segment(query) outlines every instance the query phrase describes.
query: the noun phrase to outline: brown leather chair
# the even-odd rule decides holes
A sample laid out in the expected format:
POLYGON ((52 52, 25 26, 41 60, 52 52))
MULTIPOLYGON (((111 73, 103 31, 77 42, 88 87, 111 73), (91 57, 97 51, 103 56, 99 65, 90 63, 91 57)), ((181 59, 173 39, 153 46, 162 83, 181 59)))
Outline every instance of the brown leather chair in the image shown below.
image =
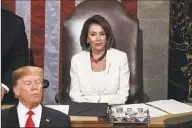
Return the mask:
POLYGON ((94 15, 98 14, 106 18, 110 24, 112 28, 116 41, 115 48, 127 53, 128 57, 131 74, 130 81, 130 86, 129 95, 128 99, 126 103, 138 103, 144 101, 143 84, 142 61, 142 44, 139 43, 139 27, 138 18, 131 16, 127 9, 122 4, 115 0, 106 1, 94 0, 86 0, 78 5, 73 12, 69 18, 63 22, 63 37, 62 35, 63 42, 62 46, 63 68, 62 75, 63 73, 62 80, 62 88, 56 97, 56 102, 63 104, 69 104, 70 102, 69 94, 70 84, 70 64, 72 56, 82 50, 79 40, 82 27, 85 20, 94 15))

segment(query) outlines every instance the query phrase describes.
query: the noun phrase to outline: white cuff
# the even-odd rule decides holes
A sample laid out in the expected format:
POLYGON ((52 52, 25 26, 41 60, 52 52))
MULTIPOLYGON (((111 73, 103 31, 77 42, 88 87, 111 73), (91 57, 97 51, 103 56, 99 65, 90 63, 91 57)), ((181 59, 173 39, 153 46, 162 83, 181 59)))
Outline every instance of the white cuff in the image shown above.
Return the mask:
POLYGON ((1 85, 6 91, 6 93, 8 93, 10 89, 4 84, 2 82, 1 85))

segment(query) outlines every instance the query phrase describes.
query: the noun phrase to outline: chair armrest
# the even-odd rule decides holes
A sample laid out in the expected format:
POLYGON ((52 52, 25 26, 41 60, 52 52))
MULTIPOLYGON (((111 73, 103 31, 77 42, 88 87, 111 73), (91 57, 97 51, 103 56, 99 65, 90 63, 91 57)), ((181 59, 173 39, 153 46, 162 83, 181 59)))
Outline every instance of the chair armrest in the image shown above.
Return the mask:
POLYGON ((145 103, 150 101, 150 99, 148 95, 144 92, 144 97, 143 102, 145 103))
POLYGON ((69 94, 62 89, 55 95, 55 99, 56 103, 68 105, 71 103, 71 98, 70 100, 69 94))
POLYGON ((130 95, 129 95, 127 100, 126 103, 127 104, 141 103, 144 103, 149 102, 149 98, 147 94, 146 93, 142 91, 143 92, 139 92, 134 94, 130 93, 130 95))

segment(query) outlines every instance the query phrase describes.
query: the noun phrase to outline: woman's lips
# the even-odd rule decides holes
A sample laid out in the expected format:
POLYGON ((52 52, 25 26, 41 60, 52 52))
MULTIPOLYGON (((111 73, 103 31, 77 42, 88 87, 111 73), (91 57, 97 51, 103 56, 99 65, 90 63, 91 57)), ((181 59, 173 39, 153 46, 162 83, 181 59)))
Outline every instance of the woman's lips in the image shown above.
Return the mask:
POLYGON ((102 45, 102 43, 97 43, 96 46, 98 46, 102 45))

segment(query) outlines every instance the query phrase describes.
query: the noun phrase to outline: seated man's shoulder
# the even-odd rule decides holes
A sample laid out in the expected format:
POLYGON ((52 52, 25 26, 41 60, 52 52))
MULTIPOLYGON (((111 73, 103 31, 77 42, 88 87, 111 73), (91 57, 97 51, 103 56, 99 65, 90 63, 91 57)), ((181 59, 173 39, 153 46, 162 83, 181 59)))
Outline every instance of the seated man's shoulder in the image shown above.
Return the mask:
POLYGON ((49 115, 53 115, 54 118, 60 118, 65 119, 63 118, 69 119, 69 116, 57 110, 51 108, 45 107, 43 108, 47 110, 46 111, 49 115))
POLYGON ((50 108, 46 107, 42 108, 45 109, 43 111, 45 112, 46 116, 47 117, 51 119, 53 123, 52 125, 54 125, 56 127, 67 127, 65 128, 70 127, 71 123, 70 118, 69 116, 57 110, 50 108))

